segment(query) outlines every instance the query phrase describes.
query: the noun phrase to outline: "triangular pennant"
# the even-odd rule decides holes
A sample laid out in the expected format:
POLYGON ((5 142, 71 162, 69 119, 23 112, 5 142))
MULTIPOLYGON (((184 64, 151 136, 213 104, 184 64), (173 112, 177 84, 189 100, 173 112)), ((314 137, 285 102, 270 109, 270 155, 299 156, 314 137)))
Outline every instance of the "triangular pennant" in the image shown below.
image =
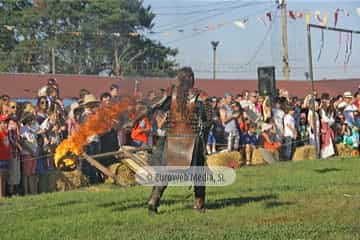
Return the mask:
POLYGON ((263 16, 260 16, 257 18, 258 20, 259 21, 266 26, 267 26, 266 22, 263 16))
POLYGON ((295 14, 293 10, 290 10, 289 13, 289 17, 293 19, 294 20, 296 20, 296 18, 295 14))
POLYGON ((321 15, 320 11, 318 10, 316 10, 314 14, 315 19, 320 23, 322 22, 321 15))
POLYGON ((338 21, 339 13, 339 9, 336 9, 334 13, 334 25, 336 28, 338 21))
POLYGON ((207 28, 206 29, 209 31, 215 30, 215 27, 213 25, 209 25, 205 27, 207 28))
POLYGON ((322 20, 321 25, 327 27, 328 23, 328 14, 326 11, 326 14, 325 12, 322 20))
POLYGON ((310 12, 306 12, 305 16, 305 20, 306 24, 310 24, 311 20, 311 13, 310 12))
POLYGON ((298 18, 302 18, 303 17, 303 13, 300 11, 299 10, 296 14, 297 19, 298 18))
POLYGON ((240 28, 245 29, 247 21, 249 20, 247 19, 245 19, 241 21, 234 21, 234 25, 235 25, 240 28))
POLYGON ((271 23, 272 20, 272 13, 271 12, 267 12, 266 15, 271 23))

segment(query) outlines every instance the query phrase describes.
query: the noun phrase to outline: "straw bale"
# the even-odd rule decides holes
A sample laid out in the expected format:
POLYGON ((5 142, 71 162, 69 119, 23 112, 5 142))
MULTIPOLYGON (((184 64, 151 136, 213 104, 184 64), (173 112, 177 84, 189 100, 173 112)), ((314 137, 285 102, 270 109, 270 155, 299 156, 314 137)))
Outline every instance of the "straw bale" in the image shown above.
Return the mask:
POLYGON ((230 152, 225 151, 223 152, 219 152, 219 153, 208 156, 206 162, 207 160, 207 164, 210 168, 212 167, 221 166, 232 167, 237 166, 241 166, 243 163, 243 159, 240 153, 236 151, 230 152))
POLYGON ((265 149, 254 149, 251 160, 251 165, 260 165, 267 164, 263 155, 262 152, 265 149))
POLYGON ((316 150, 315 146, 311 145, 305 145, 307 146, 297 147, 296 149, 292 159, 294 161, 308 160, 312 160, 316 159, 316 150))
POLYGON ((64 172, 58 171, 56 179, 56 189, 59 191, 65 191, 77 189, 79 188, 88 186, 89 184, 88 178, 82 173, 78 170, 74 170, 76 171, 64 172))
POLYGON ((336 151, 338 156, 341 157, 351 157, 352 155, 352 151, 354 150, 342 143, 338 144, 336 144, 336 151))
POLYGON ((129 166, 127 164, 123 163, 119 163, 119 167, 118 165, 116 176, 117 174, 120 178, 120 182, 122 185, 131 186, 136 185, 137 183, 135 179, 135 172, 131 170, 129 166))

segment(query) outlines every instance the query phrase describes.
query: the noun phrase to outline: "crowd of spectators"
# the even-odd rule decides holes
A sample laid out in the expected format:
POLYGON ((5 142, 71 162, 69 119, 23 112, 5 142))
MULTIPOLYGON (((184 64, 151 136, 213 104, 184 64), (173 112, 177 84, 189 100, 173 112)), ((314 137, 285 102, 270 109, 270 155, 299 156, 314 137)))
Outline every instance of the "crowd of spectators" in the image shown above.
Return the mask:
MULTIPOLYGON (((234 95, 227 93, 222 97, 213 97, 203 96, 199 99, 209 106, 211 119, 210 130, 206 144, 206 150, 208 155, 221 151, 240 151, 246 160, 246 165, 251 165, 251 158, 255 149, 260 147, 269 150, 278 152, 281 160, 291 160, 295 148, 304 145, 318 145, 320 158, 325 158, 335 155, 334 144, 343 143, 350 148, 359 149, 360 105, 360 93, 358 89, 354 94, 347 92, 338 96, 331 96, 325 92, 320 95, 316 92, 302 99, 290 95, 288 91, 281 89, 277 93, 277 97, 261 97, 256 91, 251 92, 247 91, 234 95)), ((29 101, 25 102, 17 102, 6 95, 0 96, 0 197, 16 194, 35 194, 43 191, 39 186, 39 181, 43 175, 55 170, 53 155, 56 148, 62 141, 75 132, 78 126, 83 123, 103 105, 109 105, 121 101, 118 85, 111 85, 108 92, 104 92, 98 99, 86 89, 81 90, 77 99, 70 106, 64 106, 64 102, 60 97, 60 89, 55 79, 50 79, 47 85, 40 89, 35 104, 29 101)), ((145 96, 138 95, 138 100, 135 108, 128 111, 122 118, 121 122, 132 122, 119 128, 114 128, 102 135, 94 135, 89 138, 85 150, 89 155, 117 150, 121 145, 130 145, 134 146, 151 145, 156 141, 156 129, 159 122, 164 121, 162 114, 152 111, 148 111, 154 99, 167 93, 162 88, 159 92, 151 91, 145 96), (136 112, 147 112, 134 122, 136 112)), ((98 183, 105 180, 99 171, 85 161, 79 165, 80 170, 89 177, 90 183, 98 183)), ((104 165, 108 166, 115 161, 111 157, 101 161, 104 165)))

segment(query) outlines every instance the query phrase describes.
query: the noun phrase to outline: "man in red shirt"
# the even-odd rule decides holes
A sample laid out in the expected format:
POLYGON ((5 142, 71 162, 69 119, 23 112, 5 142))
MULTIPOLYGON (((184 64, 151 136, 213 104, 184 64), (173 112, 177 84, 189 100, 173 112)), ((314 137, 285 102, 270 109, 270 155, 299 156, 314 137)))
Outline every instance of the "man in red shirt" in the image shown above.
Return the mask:
POLYGON ((5 183, 8 172, 8 169, 10 157, 10 146, 8 136, 8 119, 6 115, 0 115, 0 198, 4 197, 5 195, 5 183))

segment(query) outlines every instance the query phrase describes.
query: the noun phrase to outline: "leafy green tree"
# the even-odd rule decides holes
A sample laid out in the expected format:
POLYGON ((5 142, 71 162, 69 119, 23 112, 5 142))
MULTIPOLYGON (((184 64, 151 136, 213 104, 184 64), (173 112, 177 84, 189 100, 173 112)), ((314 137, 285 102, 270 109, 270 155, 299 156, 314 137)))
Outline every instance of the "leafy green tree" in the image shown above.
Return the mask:
POLYGON ((53 0, 0 0, 0 71, 19 72, 51 72, 54 66, 56 73, 77 74, 98 74, 105 71, 117 76, 126 75, 173 76, 176 63, 173 57, 177 55, 177 50, 166 47, 160 43, 146 37, 143 33, 152 29, 155 16, 150 7, 145 7, 142 0, 79 0, 75 1, 53 0))

